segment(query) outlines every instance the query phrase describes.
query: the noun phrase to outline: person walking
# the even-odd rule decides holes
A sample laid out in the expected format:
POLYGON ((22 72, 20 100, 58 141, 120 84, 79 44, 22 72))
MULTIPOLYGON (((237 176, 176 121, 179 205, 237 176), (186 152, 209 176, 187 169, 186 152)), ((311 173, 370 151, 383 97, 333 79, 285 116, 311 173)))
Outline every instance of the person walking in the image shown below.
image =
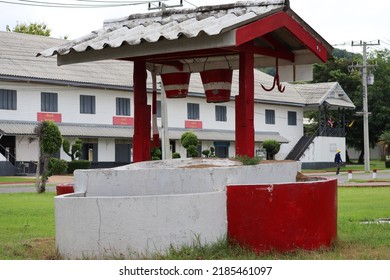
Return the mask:
POLYGON ((342 161, 340 152, 342 151, 339 149, 337 149, 337 154, 336 152, 334 161, 336 164, 337 169, 336 171, 336 175, 338 175, 339 174, 342 161))

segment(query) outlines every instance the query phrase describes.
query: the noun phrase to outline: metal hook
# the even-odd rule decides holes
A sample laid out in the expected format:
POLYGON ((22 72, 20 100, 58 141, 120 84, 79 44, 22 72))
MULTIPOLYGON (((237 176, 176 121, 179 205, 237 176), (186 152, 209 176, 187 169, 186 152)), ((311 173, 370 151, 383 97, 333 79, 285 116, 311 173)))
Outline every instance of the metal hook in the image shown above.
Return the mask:
POLYGON ((273 83, 272 87, 267 89, 264 85, 261 84, 262 88, 266 91, 272 91, 275 87, 275 85, 277 85, 278 91, 282 93, 284 92, 285 88, 280 82, 280 80, 278 72, 278 58, 276 58, 276 72, 273 83))

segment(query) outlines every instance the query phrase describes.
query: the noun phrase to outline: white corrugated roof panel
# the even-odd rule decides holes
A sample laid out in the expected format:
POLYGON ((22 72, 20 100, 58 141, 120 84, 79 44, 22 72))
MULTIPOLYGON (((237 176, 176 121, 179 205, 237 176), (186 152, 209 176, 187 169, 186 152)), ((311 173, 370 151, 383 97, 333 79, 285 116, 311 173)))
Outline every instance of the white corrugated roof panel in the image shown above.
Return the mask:
POLYGON ((282 0, 268 0, 266 1, 248 1, 238 2, 234 4, 201 7, 194 9, 168 10, 160 12, 143 14, 137 14, 115 19, 105 21, 102 28, 71 42, 55 47, 40 52, 40 55, 47 57, 55 54, 64 55, 69 53, 70 51, 83 52, 88 49, 101 50, 106 47, 117 48, 124 44, 133 45, 137 45, 143 42, 157 42, 163 39, 170 40, 175 40, 183 36, 190 38, 197 37, 199 34, 204 33, 210 36, 217 35, 252 21, 256 20, 269 13, 281 10, 288 5, 288 1, 282 0))
POLYGON ((43 80, 68 81, 87 84, 109 85, 119 87, 130 87, 133 83, 132 75, 133 69, 133 62, 110 60, 71 65, 57 66, 56 57, 44 58, 36 57, 36 53, 40 50, 56 44, 63 44, 67 40, 56 39, 44 36, 40 36, 11 32, 4 32, 0 31, 0 76, 32 78, 43 80), (125 73, 120 75, 117 73, 125 73))

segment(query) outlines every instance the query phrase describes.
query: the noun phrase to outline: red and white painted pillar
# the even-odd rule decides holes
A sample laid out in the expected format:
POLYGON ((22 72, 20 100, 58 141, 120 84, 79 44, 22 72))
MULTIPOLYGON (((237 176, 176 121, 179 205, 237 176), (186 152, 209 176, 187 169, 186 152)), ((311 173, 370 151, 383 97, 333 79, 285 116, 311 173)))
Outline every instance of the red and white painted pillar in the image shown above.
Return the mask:
POLYGON ((239 60, 239 95, 235 97, 236 133, 236 155, 254 157, 254 81, 254 57, 252 51, 244 51, 240 53, 239 60))
POLYGON ((147 104, 147 86, 146 82, 147 78, 146 66, 145 61, 139 61, 135 60, 134 63, 134 71, 133 75, 134 87, 134 125, 133 148, 133 162, 147 161, 150 160, 150 146, 151 117, 151 106, 147 104))

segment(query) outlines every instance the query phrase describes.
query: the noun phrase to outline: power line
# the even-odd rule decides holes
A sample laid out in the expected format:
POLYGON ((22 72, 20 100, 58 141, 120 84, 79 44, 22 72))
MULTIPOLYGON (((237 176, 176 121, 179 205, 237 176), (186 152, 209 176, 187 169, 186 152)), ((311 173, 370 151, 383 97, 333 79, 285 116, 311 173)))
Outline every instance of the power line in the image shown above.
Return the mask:
POLYGON ((57 2, 41 1, 25 0, 5 1, 1 0, 0 3, 11 4, 15 5, 28 6, 37 7, 60 8, 104 8, 119 7, 137 5, 141 4, 145 4, 155 2, 161 2, 156 0, 146 1, 148 0, 142 1, 108 1, 86 0, 74 0, 77 2, 87 2, 85 3, 65 3, 57 2))

